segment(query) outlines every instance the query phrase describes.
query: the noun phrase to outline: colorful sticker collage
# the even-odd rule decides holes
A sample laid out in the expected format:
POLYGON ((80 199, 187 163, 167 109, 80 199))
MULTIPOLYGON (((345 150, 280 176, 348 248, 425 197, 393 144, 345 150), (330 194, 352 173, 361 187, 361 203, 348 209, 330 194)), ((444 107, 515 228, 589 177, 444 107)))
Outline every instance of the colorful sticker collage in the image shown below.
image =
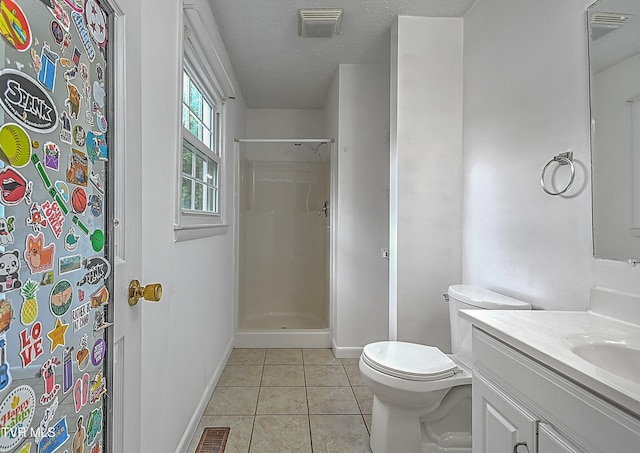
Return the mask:
POLYGON ((0 51, 2 58, 0 65, 0 452, 39 453, 102 453, 104 447, 105 399, 107 384, 104 368, 107 351, 105 333, 110 324, 108 279, 111 271, 106 249, 105 208, 108 159, 107 69, 108 17, 99 0, 0 0, 0 51))

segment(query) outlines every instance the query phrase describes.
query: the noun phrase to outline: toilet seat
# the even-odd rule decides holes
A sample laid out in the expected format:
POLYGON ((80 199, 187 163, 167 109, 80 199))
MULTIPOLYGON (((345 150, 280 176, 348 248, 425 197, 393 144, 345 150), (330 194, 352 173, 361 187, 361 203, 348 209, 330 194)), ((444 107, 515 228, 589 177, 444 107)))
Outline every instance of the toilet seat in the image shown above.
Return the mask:
POLYGON ((437 348, 418 344, 393 341, 384 341, 369 344, 364 347, 361 356, 363 362, 373 369, 381 373, 398 378, 415 381, 435 381, 451 377, 460 371, 455 362, 437 348))

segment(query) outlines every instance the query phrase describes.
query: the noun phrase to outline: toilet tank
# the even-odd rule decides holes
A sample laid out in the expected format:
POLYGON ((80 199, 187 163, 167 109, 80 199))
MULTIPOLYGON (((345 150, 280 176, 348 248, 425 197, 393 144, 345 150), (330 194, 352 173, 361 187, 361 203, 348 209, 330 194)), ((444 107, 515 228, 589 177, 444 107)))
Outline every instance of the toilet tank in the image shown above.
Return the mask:
POLYGON ((464 365, 471 367, 472 363, 471 348, 471 323, 463 319, 459 316, 459 310, 466 309, 507 310, 528 310, 532 308, 529 303, 500 294, 487 289, 470 285, 465 285, 459 284, 450 286, 448 290, 449 316, 450 320, 452 352, 456 359, 464 365))

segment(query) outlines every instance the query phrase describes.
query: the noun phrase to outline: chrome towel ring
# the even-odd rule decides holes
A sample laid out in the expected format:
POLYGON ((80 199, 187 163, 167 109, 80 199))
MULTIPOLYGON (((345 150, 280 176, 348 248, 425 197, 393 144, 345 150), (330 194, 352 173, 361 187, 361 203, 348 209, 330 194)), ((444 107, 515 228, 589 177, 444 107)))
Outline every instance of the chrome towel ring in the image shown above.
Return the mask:
POLYGON ((540 182, 543 189, 547 194, 554 196, 560 195, 565 193, 572 185, 574 181, 575 177, 575 167, 573 163, 573 154, 572 150, 567 152, 561 153, 553 157, 544 167, 542 171, 541 176, 540 182), (571 175, 569 181, 566 186, 562 190, 555 192, 551 191, 547 187, 545 183, 545 174, 547 170, 554 161, 560 165, 570 165, 571 175))

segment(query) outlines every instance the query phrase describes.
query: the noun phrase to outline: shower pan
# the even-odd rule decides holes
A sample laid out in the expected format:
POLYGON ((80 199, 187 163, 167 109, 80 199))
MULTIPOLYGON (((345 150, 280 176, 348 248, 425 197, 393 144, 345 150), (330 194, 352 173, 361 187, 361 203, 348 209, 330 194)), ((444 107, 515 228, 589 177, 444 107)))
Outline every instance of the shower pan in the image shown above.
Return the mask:
POLYGON ((330 347, 330 232, 331 140, 236 140, 236 150, 239 156, 238 239, 237 243, 238 265, 236 347, 330 347))

